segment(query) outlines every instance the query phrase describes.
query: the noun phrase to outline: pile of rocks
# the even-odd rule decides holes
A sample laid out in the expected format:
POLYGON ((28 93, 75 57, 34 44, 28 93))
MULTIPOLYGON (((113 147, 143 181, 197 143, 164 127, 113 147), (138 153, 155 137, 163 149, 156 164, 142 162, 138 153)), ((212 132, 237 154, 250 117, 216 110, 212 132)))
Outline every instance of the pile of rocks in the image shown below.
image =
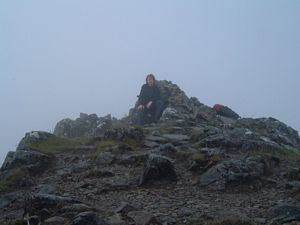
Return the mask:
POLYGON ((57 123, 54 134, 40 131, 28 132, 20 142, 15 152, 9 152, 0 171, 0 224, 10 224, 81 225, 85 224, 94 225, 160 224, 164 225, 175 224, 255 224, 259 225, 270 224, 274 225, 281 224, 292 225, 300 223, 300 147, 300 141, 297 131, 273 118, 225 118, 217 115, 212 108, 201 103, 195 98, 188 98, 178 86, 166 81, 160 81, 161 94, 167 106, 159 122, 140 127, 132 126, 130 117, 117 121, 109 116, 101 117, 94 115, 81 114, 76 120, 65 119, 57 123), (85 142, 78 142, 77 137, 83 138, 85 142))

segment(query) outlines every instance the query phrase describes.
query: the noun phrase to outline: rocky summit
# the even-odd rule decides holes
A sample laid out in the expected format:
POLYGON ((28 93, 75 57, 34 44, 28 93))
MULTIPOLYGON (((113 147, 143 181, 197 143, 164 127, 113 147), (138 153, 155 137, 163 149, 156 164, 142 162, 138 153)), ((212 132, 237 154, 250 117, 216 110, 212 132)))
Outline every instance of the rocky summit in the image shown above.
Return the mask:
POLYGON ((120 119, 113 118, 109 115, 103 117, 81 113, 78 119, 64 119, 58 122, 53 134, 41 131, 32 131, 27 133, 14 152, 9 152, 0 170, 0 225, 155 225, 169 225, 173 224, 186 225, 275 225, 283 224, 290 225, 300 224, 300 141, 297 131, 273 118, 242 118, 237 115, 233 118, 220 115, 212 108, 203 104, 195 97, 190 98, 176 85, 168 81, 159 81, 162 97, 166 107, 159 121, 141 126, 134 125, 135 109, 131 109, 128 117, 120 119))

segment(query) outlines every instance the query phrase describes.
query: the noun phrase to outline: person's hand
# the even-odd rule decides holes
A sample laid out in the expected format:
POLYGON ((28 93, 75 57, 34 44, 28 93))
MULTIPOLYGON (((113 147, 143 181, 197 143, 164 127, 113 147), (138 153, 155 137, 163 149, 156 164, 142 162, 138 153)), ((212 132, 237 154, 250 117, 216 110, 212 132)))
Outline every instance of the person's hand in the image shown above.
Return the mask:
POLYGON ((151 101, 149 102, 148 102, 146 107, 147 107, 149 110, 153 102, 151 101))
POLYGON ((138 108, 138 110, 140 110, 144 109, 144 106, 143 105, 139 105, 138 108))

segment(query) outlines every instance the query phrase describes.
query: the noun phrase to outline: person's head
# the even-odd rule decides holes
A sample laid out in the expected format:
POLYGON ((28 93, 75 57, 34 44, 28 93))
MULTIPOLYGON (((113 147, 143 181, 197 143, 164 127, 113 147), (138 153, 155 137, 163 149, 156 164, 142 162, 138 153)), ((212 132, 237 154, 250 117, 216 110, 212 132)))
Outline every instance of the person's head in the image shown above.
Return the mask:
POLYGON ((152 74, 150 74, 146 76, 146 81, 147 85, 152 86, 154 86, 156 81, 155 76, 152 74))

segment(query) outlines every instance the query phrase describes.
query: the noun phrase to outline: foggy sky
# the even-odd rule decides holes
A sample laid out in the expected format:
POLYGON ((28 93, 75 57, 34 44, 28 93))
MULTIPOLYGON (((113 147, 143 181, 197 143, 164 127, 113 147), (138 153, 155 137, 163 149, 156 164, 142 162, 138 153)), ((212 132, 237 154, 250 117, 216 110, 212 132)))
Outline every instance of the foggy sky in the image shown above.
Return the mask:
POLYGON ((195 96, 203 103, 211 106, 216 103, 221 103, 229 106, 244 117, 274 117, 299 131, 300 127, 299 111, 300 57, 300 0, 226 0, 190 0, 186 1, 172 0, 153 0, 149 1, 137 0, 111 0, 107 1, 93 0, 84 1, 80 0, 26 0, 5 0, 0 2, 0 97, 1 107, 0 164, 8 150, 15 150, 16 145, 26 132, 33 130, 53 131, 56 123, 60 120, 67 117, 74 119, 82 112, 95 113, 99 116, 111 115, 119 118, 125 115, 134 103, 147 73, 154 73, 159 80, 169 80, 179 85, 189 97, 195 96))

